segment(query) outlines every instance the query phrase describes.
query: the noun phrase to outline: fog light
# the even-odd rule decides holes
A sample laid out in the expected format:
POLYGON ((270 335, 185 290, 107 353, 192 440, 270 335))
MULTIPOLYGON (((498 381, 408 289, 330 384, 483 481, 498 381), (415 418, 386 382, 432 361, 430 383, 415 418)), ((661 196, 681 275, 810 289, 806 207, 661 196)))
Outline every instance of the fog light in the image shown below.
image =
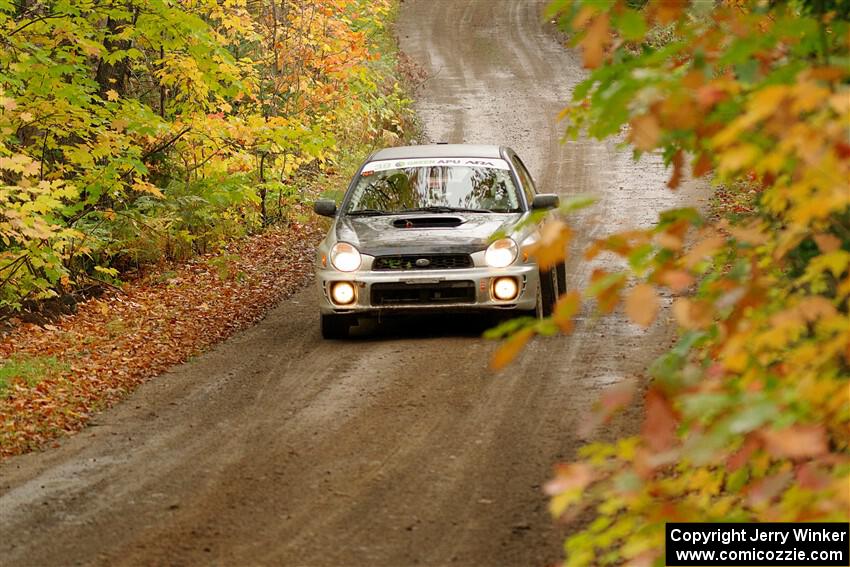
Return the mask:
POLYGON ((335 282, 331 288, 331 296, 334 302, 339 305, 346 305, 354 302, 355 296, 355 289, 352 283, 348 282, 335 282))
POLYGON ((493 287, 493 294, 496 299, 504 301, 512 300, 517 297, 519 291, 517 281, 514 277, 499 277, 494 280, 493 287))

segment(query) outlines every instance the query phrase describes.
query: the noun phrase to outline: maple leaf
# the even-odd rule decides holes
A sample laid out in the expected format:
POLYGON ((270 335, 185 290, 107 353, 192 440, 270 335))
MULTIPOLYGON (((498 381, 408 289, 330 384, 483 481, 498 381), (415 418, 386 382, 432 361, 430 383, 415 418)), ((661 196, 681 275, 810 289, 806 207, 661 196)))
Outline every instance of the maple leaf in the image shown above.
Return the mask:
POLYGON ((106 91, 107 100, 111 101, 115 101, 119 99, 119 95, 117 91, 111 89, 106 91))

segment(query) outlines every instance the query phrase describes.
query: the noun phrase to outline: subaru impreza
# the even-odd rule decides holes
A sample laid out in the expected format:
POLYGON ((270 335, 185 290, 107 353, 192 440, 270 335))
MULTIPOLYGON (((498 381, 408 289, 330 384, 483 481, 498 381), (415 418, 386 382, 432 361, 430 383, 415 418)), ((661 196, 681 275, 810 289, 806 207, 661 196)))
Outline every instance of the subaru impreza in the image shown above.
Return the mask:
POLYGON ((327 235, 317 249, 316 279, 320 293, 321 332, 325 339, 344 339, 361 318, 429 312, 471 312, 544 317, 551 312, 564 276, 564 268, 541 270, 526 250, 539 239, 540 225, 547 216, 533 213, 559 206, 558 195, 538 193, 528 169, 512 149, 495 145, 435 144, 388 148, 373 153, 357 171, 338 206, 335 200, 321 199, 314 204, 315 213, 334 219, 327 235))

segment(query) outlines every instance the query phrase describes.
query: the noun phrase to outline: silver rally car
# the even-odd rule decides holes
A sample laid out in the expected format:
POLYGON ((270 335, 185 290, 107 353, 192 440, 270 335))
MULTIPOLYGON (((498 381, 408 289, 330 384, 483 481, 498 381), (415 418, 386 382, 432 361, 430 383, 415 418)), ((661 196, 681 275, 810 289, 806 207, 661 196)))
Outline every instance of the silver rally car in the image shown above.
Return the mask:
POLYGON ((550 313, 563 280, 563 266, 542 273, 524 249, 539 238, 539 224, 526 222, 533 211, 556 208, 560 201, 555 194, 538 194, 528 171, 513 149, 492 145, 459 145, 439 144, 388 148, 373 153, 354 176, 339 207, 333 200, 318 200, 314 206, 315 213, 335 219, 317 252, 317 280, 321 295, 320 304, 322 336, 328 339, 344 338, 361 317, 421 312, 498 312, 544 316, 550 313))

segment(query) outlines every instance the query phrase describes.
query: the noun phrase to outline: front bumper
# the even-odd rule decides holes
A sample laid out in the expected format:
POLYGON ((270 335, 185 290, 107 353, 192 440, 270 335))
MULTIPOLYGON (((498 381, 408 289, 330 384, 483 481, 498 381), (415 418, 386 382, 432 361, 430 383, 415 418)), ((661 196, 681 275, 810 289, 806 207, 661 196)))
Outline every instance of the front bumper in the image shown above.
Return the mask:
POLYGON ((539 273, 535 264, 519 264, 504 268, 474 267, 466 269, 377 271, 366 270, 344 273, 332 270, 319 270, 316 277, 321 296, 320 309, 322 314, 348 314, 357 315, 429 312, 455 312, 493 310, 534 310, 537 303, 539 273), (493 282, 497 277, 515 277, 519 288, 517 298, 508 301, 498 300, 493 295, 493 282), (357 293, 353 303, 346 305, 336 305, 331 298, 331 287, 333 282, 352 282, 357 293))

